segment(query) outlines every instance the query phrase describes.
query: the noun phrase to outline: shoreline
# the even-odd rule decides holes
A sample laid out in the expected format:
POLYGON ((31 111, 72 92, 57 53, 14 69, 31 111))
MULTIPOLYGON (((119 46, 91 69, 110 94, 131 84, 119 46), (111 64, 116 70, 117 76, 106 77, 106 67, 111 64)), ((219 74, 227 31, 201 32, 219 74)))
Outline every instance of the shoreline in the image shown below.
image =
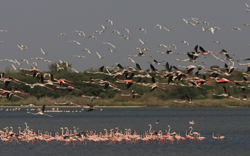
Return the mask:
MULTIPOLYGON (((93 107, 100 108, 247 108, 249 107, 239 106, 227 106, 219 107, 215 106, 215 107, 210 106, 206 107, 178 107, 162 106, 153 107, 149 106, 151 107, 143 106, 97 106, 99 105, 93 107)), ((67 108, 71 107, 72 108, 84 108, 89 106, 79 106, 81 107, 77 106, 45 106, 48 108, 56 108, 54 107, 65 108, 63 107, 67 108)), ((29 108, 38 107, 38 108, 42 106, 35 106, 31 107, 27 106, 0 106, 0 108, 5 108, 9 107, 14 108, 16 107, 21 108, 29 108)))

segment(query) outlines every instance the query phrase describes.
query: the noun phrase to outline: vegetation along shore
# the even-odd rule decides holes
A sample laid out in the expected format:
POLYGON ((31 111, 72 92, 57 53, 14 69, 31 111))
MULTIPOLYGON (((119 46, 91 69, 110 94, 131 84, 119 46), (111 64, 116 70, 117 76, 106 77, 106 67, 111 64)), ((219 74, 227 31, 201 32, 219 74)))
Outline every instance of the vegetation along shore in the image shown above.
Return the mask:
POLYGON ((227 76, 228 83, 223 83, 218 82, 222 78, 212 77, 213 71, 220 69, 221 72, 228 70, 215 66, 210 67, 211 72, 202 75, 184 70, 177 70, 185 76, 173 79, 174 72, 171 71, 167 72, 164 70, 155 72, 149 69, 143 72, 148 77, 144 77, 136 67, 134 71, 126 72, 130 68, 119 65, 110 68, 106 72, 101 69, 92 69, 78 73, 67 70, 65 64, 60 64, 66 69, 57 71, 55 63, 49 65, 49 71, 40 71, 37 69, 20 69, 15 71, 10 68, 6 67, 5 72, 2 72, 1 77, 2 83, 0 88, 2 93, 0 101, 0 106, 25 106, 32 103, 36 106, 40 106, 44 104, 48 106, 86 106, 88 103, 96 106, 130 106, 153 107, 249 107, 250 105, 246 95, 249 95, 248 83, 243 79, 246 79, 244 72, 235 70, 230 76, 227 76), (205 82, 198 84, 193 83, 203 80, 205 82), (196 81, 192 80, 197 76, 196 81), (240 85, 237 81, 241 81, 240 85), (122 74, 116 74, 120 72, 122 74), (208 79, 205 77, 211 77, 208 79))

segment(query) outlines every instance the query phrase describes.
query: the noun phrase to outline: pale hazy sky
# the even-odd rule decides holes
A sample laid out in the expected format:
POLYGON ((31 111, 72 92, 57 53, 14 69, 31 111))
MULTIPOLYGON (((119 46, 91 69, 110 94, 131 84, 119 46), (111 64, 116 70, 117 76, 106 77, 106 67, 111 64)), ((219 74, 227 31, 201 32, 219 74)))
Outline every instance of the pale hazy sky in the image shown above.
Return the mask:
MULTIPOLYGON (((227 50, 229 54, 235 54, 234 59, 249 57, 250 31, 250 27, 242 25, 250 23, 250 12, 246 13, 246 2, 250 5, 250 1, 242 0, 209 0, 205 1, 197 0, 173 0, 169 1, 165 0, 128 0, 124 1, 114 0, 44 0, 40 1, 28 0, 10 0, 0 2, 0 30, 9 30, 0 34, 0 50, 1 52, 0 59, 28 59, 30 63, 34 61, 38 63, 38 69, 47 71, 49 63, 31 59, 37 57, 41 57, 54 63, 60 60, 70 62, 74 68, 80 72, 92 68, 96 69, 102 66, 111 66, 119 63, 124 66, 136 66, 129 60, 123 60, 130 55, 136 55, 138 50, 133 51, 134 47, 146 48, 150 49, 144 53, 147 55, 153 56, 153 58, 141 57, 134 57, 134 61, 140 64, 143 70, 149 69, 149 62, 155 59, 159 61, 163 60, 171 65, 199 65, 195 63, 176 61, 177 58, 189 58, 184 53, 192 51, 197 44, 210 51, 220 52, 222 48, 227 50), (181 55, 170 55, 158 53, 155 51, 165 51, 165 47, 158 47, 159 44, 164 44, 168 46, 174 43, 177 47, 176 51, 172 46, 171 51, 181 53, 181 55), (187 19, 192 17, 198 18, 198 21, 205 21, 209 22, 209 26, 206 24, 197 24, 193 26, 185 24, 183 18, 187 19), (102 30, 101 25, 109 26, 105 32, 101 34, 95 34, 97 40, 88 37, 96 30, 102 30), (213 27, 217 27, 222 28, 213 34, 210 31, 202 32, 202 26, 206 28, 213 27), (163 29, 154 28, 154 24, 159 24, 167 28, 174 28, 169 32, 163 29), (22 44, 28 47, 26 51, 21 51, 16 44, 22 44), (83 31, 87 36, 79 36, 73 32, 75 30, 83 31), (127 40, 121 38, 122 33, 127 35, 133 39, 127 40), (96 52, 107 56, 102 59, 97 58, 96 52), (43 55, 39 48, 43 48, 46 51, 50 51, 47 55, 43 55), (116 49, 102 43, 109 42, 116 46, 116 49), (232 27, 239 27, 242 31, 236 30, 231 33, 232 27), (113 21, 113 26, 106 22, 107 18, 113 21), (77 58, 72 56, 77 55, 85 56, 87 58, 77 58), (88 48, 91 52, 91 55, 87 51, 81 52, 84 48, 88 48), (182 40, 189 41, 189 46, 183 44, 182 40), (139 31, 140 27, 146 29, 146 33, 139 31), (114 30, 118 30, 121 34, 110 33, 114 30), (69 41, 76 40, 82 44, 80 45, 69 41), (147 43, 143 45, 139 42, 139 38, 147 43), (118 52, 111 53, 108 48, 116 50, 118 52), (66 35, 57 37, 62 31, 66 35), (128 28, 130 33, 123 31, 124 28, 128 28), (218 45, 212 41, 222 41, 218 45)), ((220 62, 211 56, 207 56, 205 60, 203 57, 196 60, 206 63, 206 67, 213 65, 223 66, 225 62, 220 62)), ((11 62, 2 61, 0 64, 0 71, 4 71, 6 66, 11 66, 11 62)), ((21 68, 31 68, 24 61, 21 68)), ((160 70, 165 67, 154 66, 160 70)), ((236 62, 235 65, 241 68, 247 67, 238 66, 236 62)), ((221 53, 219 56, 225 58, 221 53)))

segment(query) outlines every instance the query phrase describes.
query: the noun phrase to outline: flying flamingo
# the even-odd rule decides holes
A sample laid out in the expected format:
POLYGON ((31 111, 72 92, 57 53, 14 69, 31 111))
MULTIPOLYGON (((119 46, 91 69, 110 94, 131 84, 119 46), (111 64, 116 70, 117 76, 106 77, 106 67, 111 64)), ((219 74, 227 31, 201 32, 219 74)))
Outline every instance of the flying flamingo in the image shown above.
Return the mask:
POLYGON ((40 111, 36 113, 26 112, 34 115, 45 115, 50 117, 54 117, 52 115, 46 114, 44 113, 45 107, 45 103, 40 110, 40 111))

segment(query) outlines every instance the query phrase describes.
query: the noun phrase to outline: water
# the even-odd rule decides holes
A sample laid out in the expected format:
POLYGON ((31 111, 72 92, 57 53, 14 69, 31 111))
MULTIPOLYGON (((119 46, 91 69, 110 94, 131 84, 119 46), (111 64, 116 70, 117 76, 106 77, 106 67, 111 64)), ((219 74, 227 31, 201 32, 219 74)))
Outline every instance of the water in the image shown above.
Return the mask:
MULTIPOLYGON (((32 155, 104 155, 164 155, 227 155, 250 155, 250 109, 248 108, 104 108, 104 112, 94 111, 89 113, 85 112, 77 113, 47 113, 55 116, 52 118, 45 116, 32 115, 27 113, 26 108, 23 108, 19 111, 12 112, 0 111, 0 129, 7 127, 13 127, 14 131, 18 131, 18 127, 25 128, 25 121, 29 127, 35 131, 39 130, 43 132, 47 131, 55 133, 57 131, 61 133, 60 127, 67 127, 72 130, 75 125, 80 131, 93 130, 104 133, 104 128, 111 129, 117 127, 121 130, 128 129, 136 130, 137 133, 140 134, 149 129, 148 124, 152 124, 152 129, 157 130, 168 130, 168 125, 172 126, 170 131, 179 133, 185 137, 185 130, 189 131, 189 125, 188 121, 194 120, 196 124, 192 126, 196 132, 200 132, 202 136, 206 137, 203 143, 189 143, 191 142, 168 144, 156 144, 152 143, 146 144, 141 143, 133 144, 125 144, 105 145, 101 143, 97 144, 77 145, 72 144, 65 146, 61 143, 54 142, 49 145, 42 143, 26 144, 16 145, 12 142, 6 144, 0 143, 0 155, 17 155, 21 156, 32 155), (215 135, 221 133, 227 137, 223 142, 219 141, 215 142, 211 136, 212 131, 215 135), (154 124, 158 119, 160 124, 154 124)), ((75 110, 78 108, 59 108, 62 110, 75 110)))

